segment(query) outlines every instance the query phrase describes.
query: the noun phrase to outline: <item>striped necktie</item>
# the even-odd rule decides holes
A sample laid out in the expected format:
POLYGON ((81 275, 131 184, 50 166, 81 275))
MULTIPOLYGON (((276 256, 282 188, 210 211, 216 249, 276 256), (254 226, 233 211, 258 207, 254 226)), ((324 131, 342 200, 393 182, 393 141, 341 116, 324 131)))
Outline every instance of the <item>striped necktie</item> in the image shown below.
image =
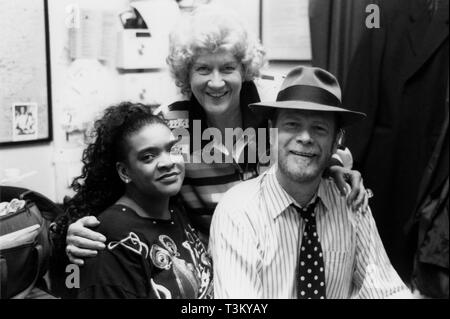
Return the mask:
POLYGON ((318 201, 318 197, 314 202, 304 209, 294 206, 301 216, 305 223, 305 227, 301 243, 300 254, 298 266, 298 281, 297 290, 299 299, 325 299, 326 295, 325 278, 325 270, 322 250, 316 226, 316 215, 314 211, 318 201))

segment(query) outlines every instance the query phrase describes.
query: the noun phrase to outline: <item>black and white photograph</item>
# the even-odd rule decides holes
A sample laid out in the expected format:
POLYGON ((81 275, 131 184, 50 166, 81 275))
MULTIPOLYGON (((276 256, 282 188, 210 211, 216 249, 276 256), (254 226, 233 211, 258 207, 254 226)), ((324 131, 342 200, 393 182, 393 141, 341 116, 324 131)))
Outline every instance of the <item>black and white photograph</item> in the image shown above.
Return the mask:
POLYGON ((37 139, 38 129, 37 104, 29 103, 18 103, 13 105, 12 111, 13 113, 13 141, 21 140, 37 139))
POLYGON ((310 303, 296 299, 325 299, 317 302, 353 310, 353 299, 406 300, 416 306, 419 300, 449 300, 449 0, 0 0, 0 308, 4 299, 40 299, 62 304, 77 299, 81 307, 66 307, 90 314, 84 300, 113 299, 153 299, 143 303, 144 309, 158 309, 175 318, 230 318, 238 314, 274 318, 285 309, 300 314, 310 303), (177 299, 170 306, 156 299, 177 299))

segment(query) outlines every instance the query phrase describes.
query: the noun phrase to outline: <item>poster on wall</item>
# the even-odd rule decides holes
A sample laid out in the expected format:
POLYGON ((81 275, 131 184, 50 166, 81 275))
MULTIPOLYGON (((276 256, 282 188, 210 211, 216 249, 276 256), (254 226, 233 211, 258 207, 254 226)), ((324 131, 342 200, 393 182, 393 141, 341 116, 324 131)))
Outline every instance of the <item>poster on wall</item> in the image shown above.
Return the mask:
POLYGON ((0 146, 30 143, 49 142, 52 138, 52 118, 51 103, 50 58, 48 32, 48 19, 47 0, 19 0, 22 4, 17 7, 17 1, 0 0, 0 39, 0 100, 0 146))
POLYGON ((261 0, 262 4, 261 6, 262 42, 267 51, 267 55, 270 60, 277 60, 308 61, 312 60, 309 18, 309 0, 261 0))

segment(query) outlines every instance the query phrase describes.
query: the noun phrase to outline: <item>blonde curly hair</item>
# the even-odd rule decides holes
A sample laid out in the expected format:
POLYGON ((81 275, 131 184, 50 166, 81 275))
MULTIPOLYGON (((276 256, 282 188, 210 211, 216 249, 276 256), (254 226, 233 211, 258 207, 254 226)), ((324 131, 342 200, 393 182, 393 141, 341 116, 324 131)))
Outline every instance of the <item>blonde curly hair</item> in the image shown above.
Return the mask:
POLYGON ((171 73, 175 80, 176 85, 181 89, 182 94, 190 96, 191 92, 190 81, 190 74, 192 66, 198 56, 206 52, 213 53, 222 51, 231 52, 235 57, 243 66, 243 77, 245 81, 253 80, 260 75, 260 70, 266 63, 266 55, 265 51, 257 38, 247 30, 243 24, 233 12, 225 10, 218 6, 209 4, 201 6, 189 14, 186 14, 171 33, 170 38, 169 53, 167 60, 171 73))

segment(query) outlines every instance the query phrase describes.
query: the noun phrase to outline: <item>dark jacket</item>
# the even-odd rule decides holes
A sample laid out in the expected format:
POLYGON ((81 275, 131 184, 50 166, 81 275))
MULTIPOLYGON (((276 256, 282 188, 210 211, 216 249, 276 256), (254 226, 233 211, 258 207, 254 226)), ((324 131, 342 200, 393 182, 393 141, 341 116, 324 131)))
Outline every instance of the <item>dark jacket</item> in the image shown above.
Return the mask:
POLYGON ((420 187, 418 204, 413 217, 407 228, 408 234, 417 240, 417 249, 414 262, 413 278, 415 286, 419 289, 422 294, 434 298, 449 298, 449 146, 449 119, 447 114, 446 120, 441 132, 441 135, 425 171, 420 187))
POLYGON ((440 134, 445 117, 445 101, 448 84, 449 53, 448 28, 448 1, 439 1, 439 8, 435 13, 431 14, 426 0, 385 0, 380 2, 381 8, 381 28, 367 30, 357 51, 351 65, 344 94, 343 103, 355 110, 367 113, 368 118, 360 124, 348 129, 347 144, 355 157, 355 168, 360 170, 364 177, 365 185, 374 191, 374 197, 370 203, 382 239, 392 263, 404 280, 409 280, 412 269, 415 246, 407 242, 404 231, 404 226, 413 213, 417 202, 420 183, 426 167, 440 134))

